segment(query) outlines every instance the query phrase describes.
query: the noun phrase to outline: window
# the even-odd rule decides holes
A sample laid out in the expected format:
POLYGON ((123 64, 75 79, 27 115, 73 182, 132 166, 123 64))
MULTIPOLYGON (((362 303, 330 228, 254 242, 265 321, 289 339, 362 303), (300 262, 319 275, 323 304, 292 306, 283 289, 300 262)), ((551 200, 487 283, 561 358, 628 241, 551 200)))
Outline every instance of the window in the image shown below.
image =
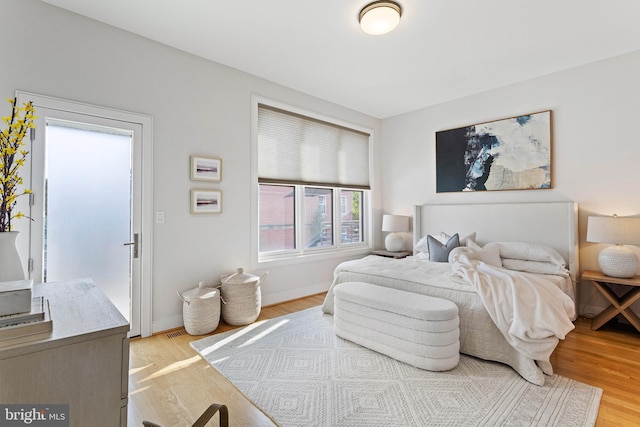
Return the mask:
POLYGON ((269 252, 295 249, 295 194, 296 190, 294 186, 264 185, 260 185, 260 191, 259 196, 260 202, 259 214, 260 220, 259 243, 259 252, 269 252))
POLYGON ((365 219, 369 215, 364 215, 369 194, 369 134, 356 129, 259 103, 257 129, 258 231, 258 244, 259 260, 324 252, 332 252, 367 247, 369 238, 365 233, 365 219))
POLYGON ((344 204, 341 207, 341 240, 342 244, 357 243, 363 242, 362 235, 363 224, 360 209, 363 203, 363 191, 347 190, 343 190, 341 200, 344 204))
POLYGON ((303 188, 305 193, 303 210, 304 212, 304 226, 305 248, 331 247, 334 243, 333 234, 333 218, 331 206, 331 201, 333 197, 333 189, 328 188, 306 187, 303 188))
POLYGON ((318 194, 316 195, 317 199, 317 203, 318 207, 317 209, 319 214, 323 216, 326 216, 327 212, 327 204, 326 200, 327 196, 326 194, 318 194))

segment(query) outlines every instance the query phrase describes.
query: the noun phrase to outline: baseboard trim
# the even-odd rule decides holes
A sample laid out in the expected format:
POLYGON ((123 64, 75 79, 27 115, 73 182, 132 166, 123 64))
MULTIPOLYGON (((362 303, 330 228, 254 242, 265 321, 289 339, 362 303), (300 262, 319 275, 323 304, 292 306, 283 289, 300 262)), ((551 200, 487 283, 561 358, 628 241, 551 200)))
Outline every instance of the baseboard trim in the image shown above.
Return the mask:
POLYGON ((297 299, 321 293, 328 291, 331 283, 319 283, 310 286, 302 287, 289 290, 284 292, 274 293, 262 293, 262 306, 272 305, 297 299))
MULTIPOLYGON (((296 288, 285 292, 273 293, 262 293, 261 298, 263 307, 277 304, 302 298, 328 291, 331 283, 320 283, 310 286, 296 288)), ((170 330, 183 327, 184 325, 183 315, 177 315, 152 322, 152 334, 163 333, 170 330)))
POLYGON ((157 321, 153 321, 152 326, 152 333, 155 334, 164 332, 173 329, 179 328, 184 326, 183 318, 182 315, 174 316, 157 321))

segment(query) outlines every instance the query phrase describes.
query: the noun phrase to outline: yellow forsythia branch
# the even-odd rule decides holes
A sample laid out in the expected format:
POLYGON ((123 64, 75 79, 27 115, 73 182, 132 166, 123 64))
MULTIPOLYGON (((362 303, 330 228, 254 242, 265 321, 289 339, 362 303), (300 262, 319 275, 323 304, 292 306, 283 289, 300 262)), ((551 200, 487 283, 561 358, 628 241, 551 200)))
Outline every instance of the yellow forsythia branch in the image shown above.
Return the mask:
POLYGON ((24 164, 26 157, 29 153, 24 147, 24 139, 29 129, 35 128, 34 121, 35 117, 32 102, 25 103, 21 106, 17 106, 17 98, 7 99, 11 106, 11 114, 1 118, 7 127, 0 132, 0 232, 11 231, 13 218, 18 219, 26 216, 21 212, 17 212, 14 216, 12 212, 15 207, 17 197, 32 192, 27 188, 21 193, 17 193, 17 187, 22 185, 23 181, 18 172, 24 164))

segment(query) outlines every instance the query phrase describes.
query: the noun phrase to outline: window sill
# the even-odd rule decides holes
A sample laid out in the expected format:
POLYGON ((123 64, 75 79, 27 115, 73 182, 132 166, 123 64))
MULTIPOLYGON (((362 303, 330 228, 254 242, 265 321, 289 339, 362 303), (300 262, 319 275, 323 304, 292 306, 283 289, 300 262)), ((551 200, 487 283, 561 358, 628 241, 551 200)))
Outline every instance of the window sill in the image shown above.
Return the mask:
POLYGON ((371 253, 371 247, 365 245, 347 249, 308 252, 303 254, 287 254, 267 256, 261 257, 253 268, 260 268, 286 266, 336 259, 367 255, 371 253))

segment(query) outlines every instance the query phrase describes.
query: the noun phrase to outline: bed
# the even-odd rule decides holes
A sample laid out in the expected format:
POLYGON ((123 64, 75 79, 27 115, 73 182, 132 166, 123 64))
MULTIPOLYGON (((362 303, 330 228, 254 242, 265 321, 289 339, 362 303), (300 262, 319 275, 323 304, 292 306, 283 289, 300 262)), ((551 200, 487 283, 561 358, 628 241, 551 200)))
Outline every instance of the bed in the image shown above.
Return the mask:
MULTIPOLYGON (((472 280, 455 268, 455 263, 427 261, 418 250, 414 250, 414 255, 403 259, 387 258, 371 255, 361 259, 341 263, 335 270, 333 283, 324 301, 323 310, 327 313, 333 313, 333 286, 339 283, 364 282, 447 299, 457 304, 459 309, 461 353, 509 365, 524 378, 534 384, 544 385, 546 375, 552 375, 553 370, 548 357, 563 336, 544 337, 544 351, 536 352, 536 342, 530 343, 534 351, 524 351, 510 339, 492 308, 486 305, 484 288, 471 285, 472 280)), ((513 242, 523 242, 529 245, 549 248, 564 260, 566 274, 559 275, 524 272, 489 266, 489 270, 512 275, 518 279, 541 281, 552 286, 554 293, 550 304, 557 305, 556 300, 563 300, 564 306, 571 303, 571 312, 567 307, 565 323, 576 319, 576 276, 578 269, 577 204, 573 202, 539 203, 422 205, 414 206, 413 227, 414 248, 428 235, 435 236, 443 232, 453 235, 457 233, 461 238, 475 233, 475 242, 482 248, 501 241, 508 246, 513 242)), ((547 302, 536 304, 536 310, 545 315, 547 302)))

